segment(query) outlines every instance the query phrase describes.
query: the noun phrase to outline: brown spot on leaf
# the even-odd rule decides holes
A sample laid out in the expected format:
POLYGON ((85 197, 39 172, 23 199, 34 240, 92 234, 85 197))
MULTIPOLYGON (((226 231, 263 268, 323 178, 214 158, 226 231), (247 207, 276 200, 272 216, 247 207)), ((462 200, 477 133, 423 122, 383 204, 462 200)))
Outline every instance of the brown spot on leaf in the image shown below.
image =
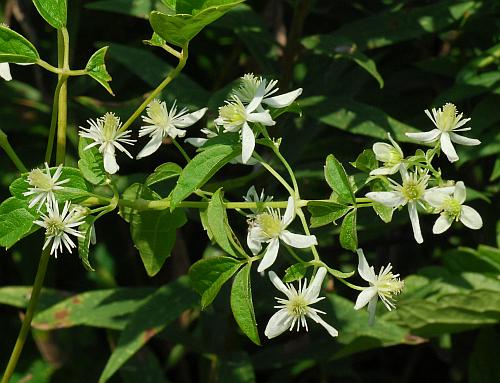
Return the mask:
POLYGON ((75 304, 80 304, 81 302, 81 298, 80 300, 79 296, 74 296, 72 300, 72 303, 75 304))
POLYGON ((70 313, 68 309, 65 309, 57 311, 54 314, 54 318, 59 321, 63 321, 64 320, 68 317, 70 313))
POLYGON ((405 337, 404 341, 406 344, 415 345, 421 344, 429 341, 428 340, 428 339, 416 335, 410 334, 406 334, 405 337))
POLYGON ((153 328, 152 328, 145 330, 143 336, 145 342, 146 340, 146 342, 155 335, 157 334, 157 329, 153 328))

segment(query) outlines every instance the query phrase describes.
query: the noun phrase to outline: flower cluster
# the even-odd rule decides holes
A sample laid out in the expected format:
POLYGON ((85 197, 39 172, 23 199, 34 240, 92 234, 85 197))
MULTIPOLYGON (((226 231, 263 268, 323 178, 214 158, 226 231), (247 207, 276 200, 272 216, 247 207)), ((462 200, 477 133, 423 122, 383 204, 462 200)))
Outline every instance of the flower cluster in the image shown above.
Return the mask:
POLYGON ((454 162, 459 159, 452 142, 464 145, 478 145, 481 141, 457 135, 456 131, 466 131, 471 129, 463 127, 471 118, 462 119, 463 113, 458 114, 456 107, 452 104, 448 103, 441 108, 432 110, 432 114, 427 109, 425 112, 436 128, 428 132, 416 133, 405 133, 409 138, 426 143, 434 143, 434 147, 428 150, 424 155, 417 152, 414 156, 405 158, 400 146, 387 134, 391 144, 383 143, 374 143, 373 148, 376 159, 384 165, 371 171, 370 175, 382 180, 387 186, 385 191, 374 191, 367 193, 366 197, 373 201, 394 209, 407 205, 414 236, 417 243, 423 242, 417 210, 419 206, 427 212, 431 213, 440 214, 433 228, 433 234, 441 234, 450 227, 453 221, 460 221, 466 226, 472 229, 478 229, 482 227, 482 220, 479 214, 472 208, 468 206, 462 206, 466 198, 466 190, 463 182, 447 182, 442 179, 441 172, 434 169, 432 162, 434 156, 442 150, 450 162, 454 162), (399 172, 401 177, 401 183, 386 177, 399 172))

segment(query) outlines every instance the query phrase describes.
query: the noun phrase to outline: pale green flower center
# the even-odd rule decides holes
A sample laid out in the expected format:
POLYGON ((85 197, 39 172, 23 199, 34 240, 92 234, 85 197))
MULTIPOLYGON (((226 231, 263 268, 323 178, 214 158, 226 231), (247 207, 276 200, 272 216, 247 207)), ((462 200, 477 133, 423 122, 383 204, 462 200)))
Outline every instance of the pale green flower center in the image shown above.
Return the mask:
POLYGON ((388 298, 392 298, 392 296, 400 293, 404 287, 404 282, 394 276, 392 272, 387 272, 389 273, 384 273, 380 275, 378 279, 374 285, 377 289, 378 293, 388 298))
POLYGON ((65 227, 65 225, 63 221, 59 218, 55 217, 56 218, 50 218, 46 219, 45 223, 46 225, 46 235, 52 237, 56 237, 61 236, 64 231, 65 227))
POLYGON ((166 114, 163 107, 162 109, 162 105, 158 100, 154 100, 149 104, 147 113, 155 125, 163 127, 163 126, 167 126, 169 123, 169 117, 167 113, 166 114))
POLYGON ((263 233, 269 238, 273 238, 278 237, 282 230, 282 225, 281 221, 278 216, 271 214, 266 212, 266 213, 259 214, 257 218, 257 222, 263 233))
POLYGON ((448 103, 443 106, 442 111, 438 111, 436 120, 438 128, 442 131, 447 132, 453 130, 456 125, 457 108, 454 104, 448 103))
POLYGON ((243 105, 239 103, 229 103, 219 108, 219 114, 222 119, 227 123, 231 125, 235 125, 236 126, 241 125, 245 122, 247 117, 246 115, 246 111, 243 105))
POLYGON ((453 219, 458 220, 461 214, 461 205, 458 200, 452 197, 447 197, 443 203, 443 209, 446 215, 451 219, 453 219))
POLYGON ((104 115, 103 120, 103 135, 104 141, 108 141, 107 142, 116 140, 115 139, 116 134, 120 121, 118 117, 117 117, 112 113, 109 112, 104 115))
POLYGON ((294 317, 301 317, 306 315, 308 311, 308 303, 306 299, 301 295, 299 295, 292 297, 287 303, 287 308, 289 312, 290 315, 294 317))
POLYGON ((258 88, 262 81, 261 77, 257 77, 252 74, 245 74, 241 80, 241 85, 234 93, 238 98, 244 102, 250 102, 256 94, 258 88))
POLYGON ((423 197, 425 190, 425 184, 421 182, 411 178, 405 181, 404 180, 402 187, 401 192, 407 201, 412 201, 420 199, 423 197))
POLYGON ((39 189, 43 190, 48 191, 52 189, 54 185, 52 178, 39 169, 33 169, 28 175, 28 180, 29 184, 39 189))

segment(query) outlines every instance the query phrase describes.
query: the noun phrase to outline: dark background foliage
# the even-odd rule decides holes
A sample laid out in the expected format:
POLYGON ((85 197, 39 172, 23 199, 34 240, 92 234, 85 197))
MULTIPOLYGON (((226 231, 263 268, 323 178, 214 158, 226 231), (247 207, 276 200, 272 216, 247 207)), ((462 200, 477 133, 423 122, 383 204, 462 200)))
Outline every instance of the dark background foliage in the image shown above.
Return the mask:
MULTIPOLYGON (((463 180, 468 187, 469 204, 479 211, 484 221, 483 230, 471 231, 459 224, 444 235, 432 236, 433 216, 422 217, 423 245, 414 244, 406 211, 396 212, 392 223, 385 225, 372 212, 362 211, 358 219, 360 244, 377 268, 390 261, 402 276, 413 275, 401 300, 402 312, 381 317, 382 322, 406 331, 400 342, 380 335, 395 328, 366 330, 365 317, 333 298, 332 306, 325 305, 330 321, 350 335, 337 343, 315 327, 310 333, 286 334, 257 348, 239 332, 229 310, 227 287, 207 311, 187 313, 153 339, 111 380, 118 382, 253 382, 292 382, 346 381, 363 382, 500 382, 500 371, 495 357, 500 337, 498 322, 500 316, 498 230, 498 191, 500 175, 499 92, 500 23, 498 1, 288 1, 249 1, 204 30, 191 44, 189 61, 182 75, 161 96, 193 108, 209 106, 208 118, 212 120, 237 77, 249 72, 280 80, 280 90, 304 88, 299 102, 303 114, 282 116, 272 134, 283 138, 282 149, 298 174, 303 198, 327 198, 330 191, 323 178, 324 158, 332 152, 343 162, 348 173, 357 177, 359 172, 349 164, 364 149, 385 138, 388 130, 402 142, 403 152, 410 154, 417 148, 404 137, 405 130, 429 130, 431 123, 422 111, 451 101, 471 119, 469 136, 481 139, 480 147, 460 147, 458 166, 441 157, 438 163, 447 179, 463 180), (498 296, 482 306, 470 295, 485 290, 498 296), (445 294, 465 295, 465 302, 445 294), (453 302, 442 307, 445 297, 453 302), (464 273, 474 274, 472 283, 464 273)), ((152 35, 146 14, 161 3, 153 0, 91 1, 69 0, 69 23, 72 68, 82 68, 96 48, 110 44, 107 63, 116 97, 109 96, 98 84, 87 78, 69 79, 69 165, 77 164, 77 127, 111 109, 125 120, 147 93, 160 82, 175 62, 165 53, 141 43, 152 35)), ((149 279, 130 237, 128 225, 117 215, 108 215, 97 224, 98 245, 92 249, 93 273, 85 271, 75 255, 64 254, 51 262, 45 286, 57 289, 56 297, 97 289, 121 287, 156 288, 187 273, 189 266, 205 254, 215 253, 194 211, 188 211, 189 223, 179 230, 174 251, 159 274, 149 279)), ((96 382, 118 340, 118 330, 79 326, 50 331, 35 329, 23 355, 16 380, 26 382, 96 382)), ((44 153, 55 78, 38 67, 11 66, 14 81, 0 83, 0 125, 29 168, 39 166, 44 153)), ((55 33, 38 15, 30 1, 2 1, 5 22, 35 43, 45 61, 57 62, 55 33)), ((2 286, 31 285, 36 267, 43 235, 39 232, 0 255, 0 279, 2 286)), ((151 157, 138 161, 120 157, 121 172, 117 180, 122 189, 136 181, 142 181, 155 167, 167 161, 185 163, 172 145, 165 145, 151 157)), ((338 226, 330 225, 316 230, 323 260, 339 269, 352 270, 358 260, 338 244, 338 226)), ((19 327, 19 307, 0 306, 1 349, 0 362, 6 362, 19 327)), ((273 304, 270 284, 254 274, 254 299, 260 331, 265 327, 273 304)), ((0 195, 7 198, 9 185, 18 175, 7 157, 0 155, 0 195)), ((285 193, 264 172, 255 178, 255 185, 278 198, 285 193)), ((256 169, 228 166, 216 180, 246 176, 256 169)), ((241 201, 248 184, 226 188, 226 198, 241 201)), ((328 291, 352 300, 354 292, 329 282, 328 291)), ((242 239, 246 235, 244 218, 230 214, 230 219, 242 239)), ((199 126, 191 128, 187 136, 197 136, 199 126)), ((282 260, 281 271, 289 265, 282 260)))

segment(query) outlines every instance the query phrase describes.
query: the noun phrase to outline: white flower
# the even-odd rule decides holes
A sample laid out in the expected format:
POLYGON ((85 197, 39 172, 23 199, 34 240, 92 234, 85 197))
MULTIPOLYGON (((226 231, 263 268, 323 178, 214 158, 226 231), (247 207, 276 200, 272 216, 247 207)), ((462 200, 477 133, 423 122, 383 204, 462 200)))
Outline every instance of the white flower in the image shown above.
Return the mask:
POLYGON ((185 142, 190 144, 197 148, 202 147, 209 139, 217 137, 220 133, 220 129, 216 124, 215 129, 203 128, 199 131, 205 135, 205 137, 193 137, 185 139, 185 142))
POLYGON ((456 183, 453 196, 442 192, 438 189, 430 189, 426 195, 425 200, 432 206, 441 212, 440 216, 436 221, 433 227, 433 234, 440 234, 446 231, 451 225, 454 220, 456 221, 460 220, 463 224, 469 228, 476 230, 481 228, 483 224, 482 219, 478 212, 474 209, 463 204, 466 198, 466 190, 464 182, 460 181, 456 183))
POLYGON ((369 282, 370 286, 366 288, 358 295, 354 309, 359 310, 368 304, 369 320, 371 326, 375 320, 376 303, 377 303, 379 296, 386 308, 390 311, 396 307, 394 303, 393 295, 399 294, 402 290, 404 286, 404 282, 399 279, 399 274, 394 275, 392 272, 392 265, 389 263, 386 268, 382 267, 378 275, 376 275, 373 266, 369 266, 363 253, 362 249, 358 249, 357 252, 359 260, 358 269, 358 273, 365 281, 369 282))
POLYGON ((62 212, 60 214, 57 202, 46 202, 47 211, 47 215, 41 215, 42 221, 34 221, 34 223, 46 229, 45 230, 46 240, 43 247, 45 250, 52 242, 51 253, 57 258, 58 252, 63 252, 63 244, 71 254, 72 248, 77 247, 70 237, 70 235, 77 237, 84 238, 83 233, 74 228, 79 226, 85 222, 77 220, 82 218, 75 209, 69 209, 70 205, 70 201, 66 201, 62 212))
POLYGON ((390 141, 392 145, 386 143, 378 142, 373 145, 373 150, 375 154, 377 160, 383 162, 383 166, 373 170, 370 173, 370 175, 388 175, 396 173, 399 169, 404 160, 404 155, 400 147, 397 142, 392 139, 390 133, 387 133, 390 141))
MULTIPOLYGON (((430 177, 426 174, 420 176, 416 173, 409 173, 403 166, 400 170, 402 178, 402 185, 401 185, 389 178, 393 191, 368 192, 365 197, 389 207, 396 208, 408 204, 408 209, 415 240, 419 243, 423 242, 419 223, 419 219, 417 211, 417 203, 422 205, 426 192, 427 183, 430 177)), ((443 192, 447 191, 450 195, 453 191, 453 188, 441 188, 443 192)))
POLYGON ((93 140, 94 142, 86 146, 84 150, 99 145, 99 150, 103 155, 105 171, 111 174, 115 174, 119 169, 115 156, 115 148, 123 152, 131 158, 132 158, 131 154, 123 147, 122 143, 131 145, 137 141, 130 138, 130 130, 120 132, 119 129, 121 127, 120 118, 111 113, 106 113, 104 116, 94 121, 90 119, 87 121, 91 128, 86 128, 80 127, 80 136, 93 140))
POLYGON ((152 138, 150 140, 137 156, 138 159, 148 156, 155 152, 161 145, 164 138, 168 136, 174 139, 177 137, 184 137, 187 132, 183 129, 192 125, 201 119, 208 108, 204 108, 192 113, 186 113, 189 111, 185 108, 178 112, 175 100, 169 112, 165 102, 161 102, 155 98, 147 107, 147 116, 142 116, 143 121, 148 124, 141 127, 139 137, 148 135, 152 138))
POLYGON ((472 146, 481 144, 480 140, 468 138, 457 134, 455 132, 470 130, 472 128, 460 128, 470 120, 470 118, 462 119, 463 113, 458 114, 455 104, 447 103, 443 107, 436 110, 434 107, 432 110, 432 116, 428 109, 424 111, 437 128, 427 132, 413 133, 406 133, 407 137, 426 143, 433 142, 439 139, 442 151, 444 152, 450 162, 454 162, 459 159, 452 142, 463 145, 472 146))
POLYGON ((252 202, 257 203, 257 207, 249 209, 254 213, 247 216, 253 218, 259 214, 264 212, 265 209, 263 205, 265 202, 269 202, 273 200, 273 196, 265 196, 263 189, 260 195, 256 192, 255 186, 251 186, 247 192, 246 196, 242 196, 246 202, 252 202), (259 204, 263 204, 260 207, 259 204))
POLYGON ((268 110, 260 112, 255 111, 260 104, 262 96, 255 98, 245 107, 240 99, 233 95, 231 101, 226 101, 226 105, 219 108, 219 117, 214 120, 215 124, 223 126, 225 132, 240 132, 242 143, 242 161, 245 165, 252 155, 255 147, 255 136, 248 122, 260 123, 266 126, 272 126, 276 124, 272 119, 268 110))
POLYGON ((5 62, 1 63, 0 64, 0 77, 7 81, 13 80, 12 79, 9 63, 5 62))
POLYGON ((28 207, 31 208, 38 204, 38 209, 39 211, 42 205, 49 201, 51 202, 55 201, 54 191, 63 189, 62 185, 70 181, 66 179, 59 181, 62 171, 62 164, 58 166, 53 175, 51 175, 49 166, 45 162, 45 173, 41 170, 37 168, 29 172, 27 178, 27 183, 33 187, 28 188, 28 191, 23 193, 24 196, 28 196, 33 195, 28 207))
POLYGON ((286 229, 293 220, 295 216, 295 206, 293 197, 289 197, 286 210, 282 218, 280 211, 268 207, 265 212, 259 214, 249 221, 249 228, 247 238, 247 242, 248 246, 254 255, 258 254, 262 249, 262 242, 268 243, 265 253, 258 267, 258 272, 262 272, 268 268, 275 262, 278 253, 280 240, 289 245, 296 248, 307 248, 317 244, 316 236, 312 235, 303 235, 291 233, 286 229))
POLYGON ((302 283, 300 279, 298 291, 292 284, 285 285, 273 271, 269 272, 270 279, 276 288, 286 295, 287 299, 281 298, 275 298, 280 304, 274 307, 279 309, 270 319, 265 330, 265 335, 270 339, 275 337, 281 334, 288 329, 291 331, 294 327, 299 330, 301 326, 306 328, 308 332, 306 317, 310 318, 317 323, 322 325, 332 337, 338 336, 338 331, 322 319, 318 314, 327 314, 324 312, 309 306, 325 298, 319 297, 319 293, 326 274, 326 267, 319 268, 310 285, 307 285, 307 280, 302 283))
POLYGON ((241 79, 240 87, 234 91, 234 95, 240 99, 245 104, 251 103, 254 99, 259 98, 259 103, 256 109, 263 109, 261 104, 264 104, 273 108, 283 108, 288 106, 294 102, 297 97, 301 95, 302 91, 302 87, 293 91, 277 96, 272 96, 278 92, 279 88, 275 88, 278 82, 277 80, 273 80, 268 83, 267 80, 261 77, 257 77, 250 73, 251 74, 245 74, 241 79))

